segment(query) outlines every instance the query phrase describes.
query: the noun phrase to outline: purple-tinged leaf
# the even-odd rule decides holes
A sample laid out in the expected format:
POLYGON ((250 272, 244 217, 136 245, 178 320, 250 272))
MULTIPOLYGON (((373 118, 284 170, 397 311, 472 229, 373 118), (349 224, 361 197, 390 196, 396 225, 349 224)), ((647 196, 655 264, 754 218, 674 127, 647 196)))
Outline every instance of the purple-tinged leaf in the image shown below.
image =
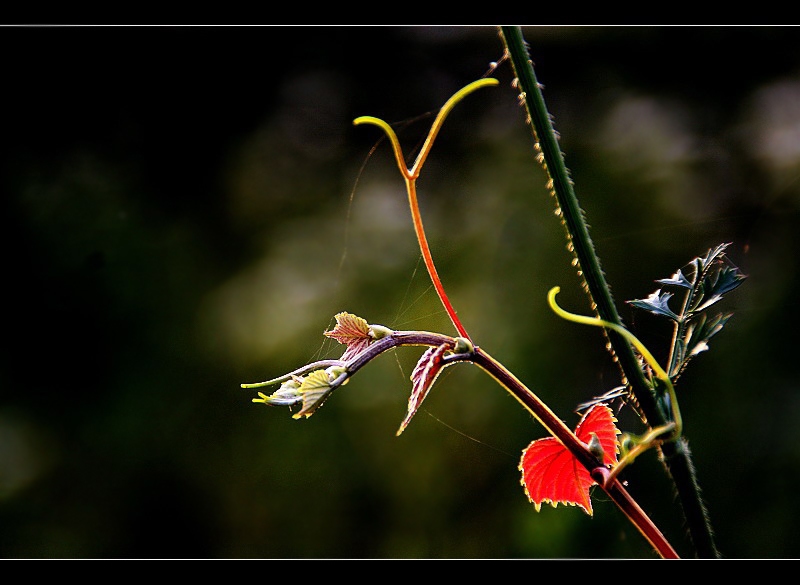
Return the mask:
POLYGON ((365 349, 373 340, 370 334, 370 328, 368 323, 362 318, 346 312, 340 312, 335 316, 337 323, 333 330, 324 332, 324 335, 346 345, 346 349, 341 358, 343 361, 347 361, 365 349))
POLYGON ((416 365, 411 375, 412 385, 412 392, 409 398, 407 413, 396 434, 399 436, 403 432, 422 403, 439 374, 446 365, 442 358, 449 347, 446 343, 437 347, 430 347, 425 351, 416 365))

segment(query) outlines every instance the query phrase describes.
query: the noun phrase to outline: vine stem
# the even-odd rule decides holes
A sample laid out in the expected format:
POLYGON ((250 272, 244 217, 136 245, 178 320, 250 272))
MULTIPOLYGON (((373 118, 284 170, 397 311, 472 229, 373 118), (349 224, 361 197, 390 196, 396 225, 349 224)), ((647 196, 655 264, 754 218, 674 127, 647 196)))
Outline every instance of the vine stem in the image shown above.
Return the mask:
MULTIPOLYGON (((526 409, 584 465, 594 479, 639 530, 661 556, 665 558, 678 558, 676 552, 658 529, 630 496, 619 481, 575 434, 534 394, 501 364, 475 346, 473 351, 451 355, 449 361, 466 360, 478 365, 517 398, 526 409)), ((451 304, 436 270, 425 233, 417 198, 416 183, 423 165, 446 116, 458 102, 471 92, 481 87, 499 84, 495 78, 484 78, 467 85, 451 97, 440 110, 412 167, 407 168, 401 145, 393 129, 383 120, 368 115, 354 119, 354 125, 372 124, 381 128, 390 140, 398 167, 404 179, 417 240, 431 280, 443 305, 460 336, 468 340, 472 346, 472 341, 451 304)), ((441 337, 433 334, 395 332, 390 336, 373 343, 370 349, 363 351, 347 366, 349 375, 372 359, 387 346, 396 344, 441 346, 441 337), (425 340, 424 335, 434 335, 435 340, 425 340), (404 338, 405 342, 396 342, 404 338)), ((455 347, 456 339, 448 338, 450 347, 455 347)), ((340 378, 343 382, 350 375, 340 378)))
POLYGON ((675 559, 679 558, 676 552, 658 528, 630 495, 616 476, 609 478, 609 471, 591 452, 588 448, 541 400, 502 365, 480 349, 476 348, 474 362, 492 376, 532 413, 548 431, 562 443, 590 473, 600 487, 614 502, 663 559, 675 559))
POLYGON ((415 232, 425 265, 438 296, 450 318, 459 335, 471 341, 470 336, 462 324, 446 293, 433 261, 432 255, 427 241, 417 200, 415 180, 411 179, 406 176, 405 179, 415 232))
MULTIPOLYGON (((557 201, 567 232, 569 248, 575 253, 585 285, 593 306, 602 320, 623 326, 615 306, 592 242, 585 219, 576 198, 539 84, 536 78, 520 26, 500 26, 499 31, 514 72, 520 93, 520 101, 526 108, 537 150, 544 168, 550 178, 549 185, 557 201)), ((708 516, 700 491, 687 442, 682 438, 659 445, 664 463, 673 480, 697 556, 707 558, 719 558, 708 516)), ((671 412, 662 408, 645 376, 630 341, 613 329, 606 332, 614 358, 620 366, 624 383, 629 386, 650 427, 660 427, 675 421, 667 420, 671 412)))
MULTIPOLYGON (((598 485, 614 502, 663 559, 678 559, 678 554, 658 528, 636 502, 623 485, 577 436, 540 398, 498 361, 479 347, 474 347, 471 351, 449 354, 444 360, 451 363, 460 361, 472 363, 482 369, 519 401, 534 418, 553 436, 558 439, 589 472, 598 485)), ((336 385, 340 385, 380 354, 399 346, 457 347, 458 339, 441 334, 417 331, 392 331, 390 334, 372 343, 348 363, 346 369, 347 375, 340 378, 336 385)))

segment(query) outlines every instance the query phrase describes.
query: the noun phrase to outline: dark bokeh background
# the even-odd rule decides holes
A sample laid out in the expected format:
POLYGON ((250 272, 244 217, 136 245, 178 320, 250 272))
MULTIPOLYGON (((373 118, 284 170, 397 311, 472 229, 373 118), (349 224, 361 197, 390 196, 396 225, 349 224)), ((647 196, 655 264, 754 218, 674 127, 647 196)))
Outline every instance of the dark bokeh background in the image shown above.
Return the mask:
MULTIPOLYGON (((519 484, 518 455, 544 431, 510 396, 475 367, 449 368, 401 438, 394 434, 404 415, 417 348, 400 349, 368 366, 309 420, 293 420, 288 409, 259 406, 239 383, 265 380, 342 349, 322 336, 340 310, 392 327, 454 333, 420 264, 402 183, 387 145, 376 127, 351 125, 356 116, 375 115, 397 126, 410 156, 445 99, 499 61, 503 49, 495 27, 425 27, 8 27, 0 29, 3 65, 0 181, 4 244, 5 348, 0 357, 0 556, 7 558, 584 558, 656 556, 612 504, 597 493, 592 518, 575 508, 532 508, 519 484)), ((794 493, 800 477, 800 408, 796 348, 800 183, 800 29, 788 27, 525 27, 525 35, 598 251, 624 320, 663 358, 671 335, 666 323, 631 310, 623 301, 646 296, 673 271, 722 241, 749 279, 720 306, 736 315, 689 368, 678 388, 688 438, 721 553, 728 558, 796 557, 800 551, 800 506, 794 493)), ((564 307, 589 312, 517 99, 507 62, 494 73, 502 84, 472 94, 449 116, 418 183, 424 218, 440 274, 472 339, 509 367, 573 427, 577 405, 618 385, 620 376, 605 351, 602 331, 561 321, 546 308, 546 291, 559 284, 564 307)), ((683 556, 691 555, 668 479, 652 451, 625 473, 631 492, 683 556)))

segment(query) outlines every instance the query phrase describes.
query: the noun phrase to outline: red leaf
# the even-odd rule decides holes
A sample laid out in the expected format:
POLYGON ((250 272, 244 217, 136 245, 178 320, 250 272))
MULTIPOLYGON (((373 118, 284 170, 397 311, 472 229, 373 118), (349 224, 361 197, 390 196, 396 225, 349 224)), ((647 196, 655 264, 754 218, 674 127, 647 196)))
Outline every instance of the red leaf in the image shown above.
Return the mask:
MULTIPOLYGON (((522 484, 529 499, 538 512, 545 501, 555 507, 559 504, 580 506, 590 516, 593 512, 589 492, 590 488, 595 482, 588 471, 559 440, 553 437, 535 440, 524 450, 519 468, 522 473, 522 484)), ((603 463, 607 465, 617 463, 617 436, 620 432, 615 425, 616 420, 611 410, 605 405, 597 404, 586 413, 577 426, 575 432, 579 439, 585 443, 590 442, 592 433, 596 434, 604 451, 603 463)))

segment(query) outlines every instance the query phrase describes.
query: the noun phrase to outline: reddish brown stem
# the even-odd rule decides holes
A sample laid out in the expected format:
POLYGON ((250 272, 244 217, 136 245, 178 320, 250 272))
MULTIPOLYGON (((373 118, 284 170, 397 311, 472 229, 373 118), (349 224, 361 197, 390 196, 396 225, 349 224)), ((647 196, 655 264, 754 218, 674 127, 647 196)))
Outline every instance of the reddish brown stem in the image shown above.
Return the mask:
POLYGON ((430 278, 439 298, 443 305, 459 335, 471 341, 469 335, 464 327, 461 323, 445 291, 434 264, 423 226, 416 195, 416 178, 404 175, 406 182, 407 189, 414 227, 419 246, 430 278))
MULTIPOLYGON (((479 347, 470 352, 450 355, 444 359, 452 362, 459 361, 471 362, 480 367, 508 391, 543 425, 548 432, 559 440, 590 473, 600 487, 614 502, 663 559, 679 559, 676 552, 657 527, 630 495, 616 477, 608 481, 609 471, 562 420, 528 388, 500 363, 479 347)), ((436 347, 446 344, 455 349, 456 340, 446 335, 416 331, 396 331, 370 345, 350 362, 347 367, 349 377, 380 354, 396 346, 431 346, 436 347)))
MULTIPOLYGON (((477 347, 471 361, 483 369, 493 377, 528 409, 552 435, 556 437, 597 480, 597 475, 603 476, 607 469, 588 448, 542 401, 501 364, 477 347)), ((615 477, 608 486, 605 481, 597 482, 663 558, 679 558, 676 552, 660 531, 615 477)))

